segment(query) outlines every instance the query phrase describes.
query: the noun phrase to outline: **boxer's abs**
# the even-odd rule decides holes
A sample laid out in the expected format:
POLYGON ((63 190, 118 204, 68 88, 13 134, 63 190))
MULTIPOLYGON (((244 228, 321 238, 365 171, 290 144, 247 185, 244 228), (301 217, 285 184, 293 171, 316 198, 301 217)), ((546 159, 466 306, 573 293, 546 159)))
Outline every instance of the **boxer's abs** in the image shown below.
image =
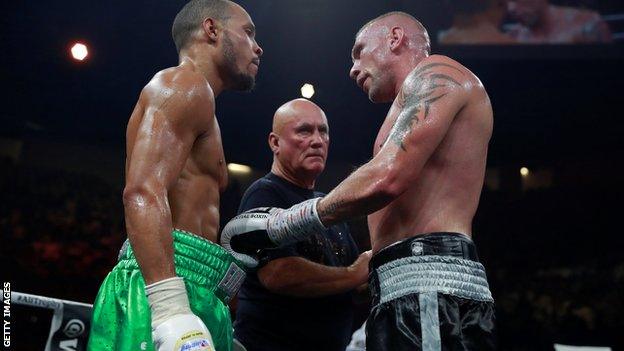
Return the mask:
POLYGON ((182 175, 174 188, 169 191, 169 205, 171 210, 173 227, 190 232, 205 238, 216 243, 220 219, 219 212, 220 190, 219 184, 215 180, 208 176, 196 176, 190 177, 182 175))
POLYGON ((444 138, 406 191, 401 196, 379 211, 372 214, 368 217, 372 248, 376 252, 393 243, 414 236, 434 232, 453 232, 471 235, 472 220, 477 209, 484 178, 488 143, 491 134, 492 122, 491 110, 484 110, 480 105, 475 109, 474 104, 466 107, 455 119, 444 138))
POLYGON ((426 173, 435 173, 425 170, 421 176, 421 180, 397 199, 381 210, 368 216, 368 220, 373 252, 376 252, 393 243, 413 236, 436 232, 453 232, 471 235, 472 220, 478 204, 480 189, 468 190, 452 184, 453 180, 449 179, 439 179, 439 175, 426 173))
MULTIPOLYGON (((226 189, 228 181, 227 168, 224 156, 219 127, 215 117, 213 121, 208 131, 198 137, 195 141, 185 164, 176 182, 168 191, 168 198, 172 219, 173 228, 184 230, 205 238, 216 243, 220 219, 219 215, 220 193, 226 189)), ((127 164, 131 161, 133 144, 143 113, 143 108, 138 104, 128 125, 128 143, 127 147, 128 157, 127 164)))
POLYGON ((185 165, 177 181, 168 193, 174 228, 182 229, 216 242, 219 228, 219 213, 220 193, 226 188, 228 180, 227 171, 219 132, 197 139, 185 165))

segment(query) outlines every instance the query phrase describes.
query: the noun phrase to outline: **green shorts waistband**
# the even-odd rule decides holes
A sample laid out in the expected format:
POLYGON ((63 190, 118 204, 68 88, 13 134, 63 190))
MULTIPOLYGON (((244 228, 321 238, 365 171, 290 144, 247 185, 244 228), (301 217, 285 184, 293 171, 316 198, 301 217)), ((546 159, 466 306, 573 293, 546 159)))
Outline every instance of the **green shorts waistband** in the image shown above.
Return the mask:
MULTIPOLYGON (((235 295, 245 277, 245 273, 237 263, 235 258, 220 246, 204 238, 183 230, 175 229, 172 231, 174 254, 174 262, 177 275, 192 283, 205 287, 215 292, 217 296, 227 302, 235 295)), ((120 251, 118 267, 125 269, 140 269, 128 240, 127 239, 120 251)))

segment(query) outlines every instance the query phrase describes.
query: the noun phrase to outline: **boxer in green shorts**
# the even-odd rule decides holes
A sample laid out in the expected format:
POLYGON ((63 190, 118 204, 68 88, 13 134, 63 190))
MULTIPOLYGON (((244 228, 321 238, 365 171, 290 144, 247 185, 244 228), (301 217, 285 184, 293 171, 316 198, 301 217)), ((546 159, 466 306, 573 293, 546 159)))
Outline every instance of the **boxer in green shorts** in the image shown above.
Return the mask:
MULTIPOLYGON (((219 246, 193 234, 174 229, 174 258, 177 275, 184 278, 192 311, 203 320, 211 334, 216 350, 230 350, 232 341, 232 328, 229 310, 227 304, 237 291, 245 276, 231 255, 219 246)), ((127 241, 120 253, 119 262, 105 280, 95 301, 93 317, 101 322, 92 329, 90 337, 90 349, 105 350, 154 350, 152 345, 149 307, 145 294, 145 284, 132 250, 127 241)))
POLYGON ((126 134, 126 182, 123 195, 126 228, 131 249, 124 248, 118 264, 107 277, 100 289, 95 305, 88 349, 92 351, 132 350, 183 351, 207 350, 228 351, 232 348, 232 329, 226 301, 234 292, 240 273, 231 257, 215 244, 219 229, 219 194, 227 187, 227 171, 218 122, 215 115, 215 98, 224 90, 250 90, 254 84, 262 50, 255 40, 255 27, 248 13, 238 5, 228 0, 190 0, 177 14, 172 27, 172 34, 179 56, 179 65, 159 71, 143 89, 128 122, 126 134))

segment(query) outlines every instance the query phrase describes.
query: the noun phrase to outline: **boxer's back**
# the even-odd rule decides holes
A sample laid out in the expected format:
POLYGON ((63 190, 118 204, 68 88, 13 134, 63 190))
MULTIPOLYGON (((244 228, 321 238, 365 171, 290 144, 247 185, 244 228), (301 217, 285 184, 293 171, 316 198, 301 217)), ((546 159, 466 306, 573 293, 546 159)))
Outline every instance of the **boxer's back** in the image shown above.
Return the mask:
MULTIPOLYGON (((420 63, 416 70, 426 65, 440 63, 458 68, 462 73, 454 77, 464 90, 462 106, 452 121, 444 137, 413 182, 405 192, 387 206, 368 216, 373 251, 377 251, 395 242, 414 235, 435 232, 458 232, 470 235, 472 220, 477 207, 484 178, 488 144, 492 131, 493 117, 489 98, 478 78, 467 69, 455 61, 443 56, 431 56, 420 63)), ((377 155, 396 119, 398 108, 396 98, 378 135, 374 151, 377 155)), ((437 101, 436 104, 449 103, 443 99, 455 99, 450 95, 437 101)), ((431 114, 437 112, 432 106, 431 114)))
MULTIPOLYGON (((220 193, 227 186, 227 170, 221 140, 219 126, 212 110, 206 109, 191 117, 196 123, 188 123, 188 130, 183 132, 194 138, 191 149, 187 151, 181 144, 179 148, 166 151, 173 153, 188 152, 188 156, 174 183, 170 185, 167 196, 171 213, 173 227, 189 231, 216 242, 219 223, 219 207, 220 193)), ((127 143, 126 174, 133 163, 152 161, 133 158, 133 150, 136 142, 142 142, 138 134, 150 131, 150 123, 167 120, 167 116, 157 117, 164 104, 179 103, 176 99, 184 99, 183 94, 195 94, 196 92, 186 89, 188 80, 206 80, 183 66, 179 66, 161 71, 145 86, 128 122, 126 137, 127 143)), ((203 94, 214 100, 211 89, 206 81, 203 94)), ((166 154, 159 162, 167 163, 166 154)), ((204 89, 200 83, 200 89, 204 89)))

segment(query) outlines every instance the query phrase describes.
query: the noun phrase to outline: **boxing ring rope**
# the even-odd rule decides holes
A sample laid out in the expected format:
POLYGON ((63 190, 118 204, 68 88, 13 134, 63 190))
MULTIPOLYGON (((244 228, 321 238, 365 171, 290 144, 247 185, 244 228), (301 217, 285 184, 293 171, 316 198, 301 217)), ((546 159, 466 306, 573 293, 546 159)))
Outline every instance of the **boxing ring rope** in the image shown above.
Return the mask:
POLYGON ((94 305, 72 301, 53 298, 42 296, 23 293, 13 291, 11 298, 11 303, 18 305, 22 305, 27 306, 44 308, 56 310, 62 308, 63 303, 70 303, 87 307, 92 308, 94 305))
MULTIPOLYGON (((94 305, 90 304, 12 291, 11 294, 11 304, 19 305, 38 308, 50 309, 54 311, 48 339, 44 351, 81 351, 86 350, 90 325, 91 312, 94 305)), ((346 351, 365 351, 365 340, 364 325, 354 333, 350 344, 347 347, 346 351)), ((555 351, 611 351, 610 347, 584 347, 553 344, 555 351)), ((232 351, 246 351, 245 347, 236 340, 234 340, 232 351)))
POLYGON ((91 313, 93 305, 89 304, 23 293, 11 291, 11 304, 48 309, 52 309, 54 312, 47 342, 44 351, 50 351, 74 350, 79 351, 86 350, 90 325, 91 313))
MULTIPOLYGON (((44 351, 81 351, 86 350, 91 321, 91 316, 93 305, 84 303, 12 291, 11 294, 11 304, 19 305, 38 308, 50 309, 54 311, 48 338, 44 351)), ((234 338, 232 351, 246 351, 244 346, 234 338)))

